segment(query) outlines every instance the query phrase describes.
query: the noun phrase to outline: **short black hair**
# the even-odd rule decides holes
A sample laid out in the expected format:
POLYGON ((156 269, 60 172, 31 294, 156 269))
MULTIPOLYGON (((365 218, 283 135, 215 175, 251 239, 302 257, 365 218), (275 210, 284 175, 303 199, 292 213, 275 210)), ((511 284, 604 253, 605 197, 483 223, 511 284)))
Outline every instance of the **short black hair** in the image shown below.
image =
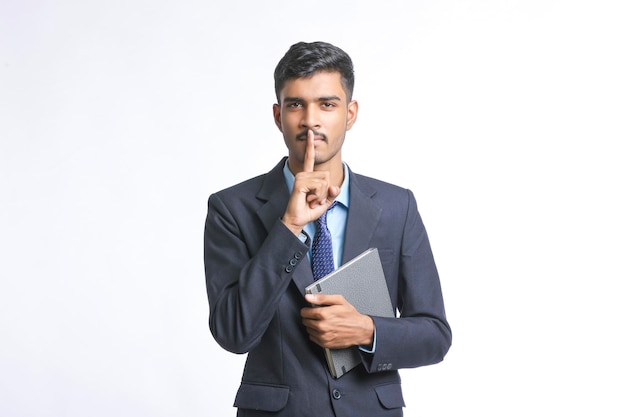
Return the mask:
POLYGON ((280 101, 280 92, 284 86, 285 82, 291 79, 312 77, 315 73, 322 71, 331 72, 339 72, 341 76, 341 81, 347 97, 347 101, 351 102, 354 86, 354 71, 352 61, 349 55, 341 49, 331 44, 324 42, 314 42, 310 43, 300 42, 291 46, 290 48, 277 65, 274 73, 275 91, 278 101, 280 101))

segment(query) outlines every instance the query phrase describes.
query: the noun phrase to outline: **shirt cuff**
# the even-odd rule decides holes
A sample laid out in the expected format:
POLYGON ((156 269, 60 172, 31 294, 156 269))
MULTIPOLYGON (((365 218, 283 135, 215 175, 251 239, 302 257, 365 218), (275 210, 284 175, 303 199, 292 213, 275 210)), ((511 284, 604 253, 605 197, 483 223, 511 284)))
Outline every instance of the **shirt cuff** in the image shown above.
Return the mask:
POLYGON ((359 345, 359 350, 366 353, 371 354, 375 353, 376 347, 376 329, 374 329, 374 332, 372 345, 371 349, 365 346, 361 345, 359 345))
POLYGON ((311 240, 308 234, 303 230, 298 237, 300 241, 304 244, 310 249, 311 244, 311 240))

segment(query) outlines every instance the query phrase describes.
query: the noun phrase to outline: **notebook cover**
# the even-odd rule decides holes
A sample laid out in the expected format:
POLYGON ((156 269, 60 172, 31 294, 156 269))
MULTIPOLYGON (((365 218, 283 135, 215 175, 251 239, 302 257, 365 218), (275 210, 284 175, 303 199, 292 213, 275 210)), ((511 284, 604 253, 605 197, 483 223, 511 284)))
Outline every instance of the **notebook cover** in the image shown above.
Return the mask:
MULTIPOLYGON (((385 317, 395 317, 377 248, 370 248, 342 266, 307 287, 305 293, 340 294, 362 314, 385 317)), ((326 357, 330 371, 334 378, 338 378, 358 365, 361 361, 358 347, 354 346, 346 349, 325 349, 326 357)))

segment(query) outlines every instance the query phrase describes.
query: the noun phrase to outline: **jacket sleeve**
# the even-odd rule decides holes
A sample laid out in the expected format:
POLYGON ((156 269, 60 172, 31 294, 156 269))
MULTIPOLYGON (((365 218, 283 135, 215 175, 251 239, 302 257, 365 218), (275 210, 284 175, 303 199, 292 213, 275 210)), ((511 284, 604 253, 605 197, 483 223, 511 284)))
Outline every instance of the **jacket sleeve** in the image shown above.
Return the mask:
MULTIPOLYGON (((255 231, 252 220, 237 218, 217 194, 213 194, 209 199, 204 238, 204 253, 206 284, 210 310, 209 327, 215 339, 224 349, 236 353, 245 353, 257 345, 274 316, 281 298, 289 284, 293 272, 306 257, 306 246, 278 219, 268 232, 255 231), (256 236, 258 243, 253 240, 256 236)), ((255 215, 247 212, 247 216, 255 215)))
POLYGON ((396 259, 398 263, 397 276, 398 288, 396 301, 400 318, 391 318, 373 317, 375 323, 377 342, 374 354, 362 354, 364 363, 369 372, 373 372, 415 367, 433 364, 442 361, 451 345, 452 337, 451 330, 446 318, 440 281, 427 234, 412 193, 407 190, 408 194, 406 213, 400 251, 396 259))

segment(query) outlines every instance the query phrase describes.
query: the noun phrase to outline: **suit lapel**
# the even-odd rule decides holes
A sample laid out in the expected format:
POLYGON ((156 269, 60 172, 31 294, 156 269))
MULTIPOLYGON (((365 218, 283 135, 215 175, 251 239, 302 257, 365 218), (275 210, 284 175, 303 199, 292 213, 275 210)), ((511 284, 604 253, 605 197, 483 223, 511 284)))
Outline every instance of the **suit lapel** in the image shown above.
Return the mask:
POLYGON ((264 225, 267 232, 269 232, 276 222, 283 214, 288 202, 289 196, 289 191, 286 185, 283 173, 283 169, 286 158, 283 158, 266 176, 261 187, 258 192, 256 197, 264 203, 258 211, 257 214, 264 225))
POLYGON ((372 198, 377 191, 360 178, 350 171, 350 197, 348 217, 347 221, 342 264, 347 262, 371 247, 370 246, 373 233, 380 219, 382 208, 374 203, 372 198))

